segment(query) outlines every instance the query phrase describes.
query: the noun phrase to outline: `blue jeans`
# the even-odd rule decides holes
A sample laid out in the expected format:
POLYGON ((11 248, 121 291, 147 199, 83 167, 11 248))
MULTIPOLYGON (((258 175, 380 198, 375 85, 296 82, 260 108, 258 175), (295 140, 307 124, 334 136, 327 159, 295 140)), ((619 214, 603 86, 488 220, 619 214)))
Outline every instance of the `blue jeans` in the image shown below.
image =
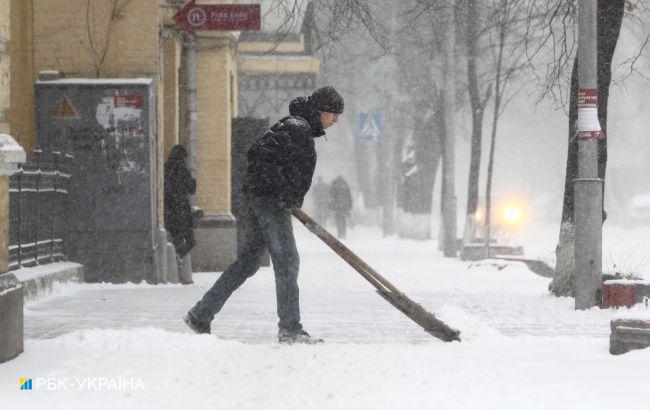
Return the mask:
POLYGON ((270 253, 275 275, 277 304, 277 312, 279 319, 279 328, 283 330, 298 330, 302 328, 300 323, 299 292, 297 281, 299 266, 299 258, 293 234, 290 210, 279 207, 274 199, 267 197, 250 197, 247 216, 248 229, 242 249, 238 250, 237 260, 225 270, 212 287, 190 311, 200 322, 210 323, 233 292, 258 271, 264 251, 268 248, 270 253))

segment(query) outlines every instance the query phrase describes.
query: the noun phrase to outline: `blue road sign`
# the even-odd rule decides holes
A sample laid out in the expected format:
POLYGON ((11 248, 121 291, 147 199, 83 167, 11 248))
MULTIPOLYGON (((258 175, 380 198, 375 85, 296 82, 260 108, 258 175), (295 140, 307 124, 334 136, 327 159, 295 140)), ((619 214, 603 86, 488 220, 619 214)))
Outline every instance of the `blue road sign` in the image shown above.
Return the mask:
POLYGON ((381 113, 377 112, 371 113, 360 113, 359 118, 359 135, 361 139, 365 139, 369 140, 378 139, 383 136, 382 121, 381 113))

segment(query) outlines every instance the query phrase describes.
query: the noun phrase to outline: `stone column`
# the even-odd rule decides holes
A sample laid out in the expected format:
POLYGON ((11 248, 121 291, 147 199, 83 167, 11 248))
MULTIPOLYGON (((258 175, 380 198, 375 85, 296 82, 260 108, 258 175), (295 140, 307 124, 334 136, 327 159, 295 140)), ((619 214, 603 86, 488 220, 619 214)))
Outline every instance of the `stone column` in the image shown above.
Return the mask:
POLYGON ((215 34, 214 37, 202 37, 198 40, 197 67, 198 144, 197 149, 197 201, 205 215, 196 231, 197 244, 192 253, 193 269, 199 271, 221 271, 234 261, 236 254, 236 222, 231 212, 231 124, 233 113, 234 98, 231 77, 235 69, 233 40, 229 34, 215 34))
MULTIPOLYGON (((16 168, 16 163, 25 161, 25 153, 15 141, 7 135, 0 135, 0 363, 14 358, 23 351, 23 290, 22 285, 13 274, 7 273, 9 258, 8 252, 9 240, 9 177, 16 168)), ((0 124, 0 132, 7 133, 10 129, 4 114, 9 108, 10 83, 11 77, 10 57, 6 52, 7 41, 10 37, 11 15, 10 0, 0 0, 0 124)))
POLYGON ((9 220, 9 177, 1 174, 0 179, 0 363, 11 359, 20 354, 23 350, 23 290, 22 285, 13 274, 8 273, 9 220))
POLYGON ((0 176, 0 274, 8 272, 8 267, 9 257, 8 253, 9 241, 9 176, 0 176))

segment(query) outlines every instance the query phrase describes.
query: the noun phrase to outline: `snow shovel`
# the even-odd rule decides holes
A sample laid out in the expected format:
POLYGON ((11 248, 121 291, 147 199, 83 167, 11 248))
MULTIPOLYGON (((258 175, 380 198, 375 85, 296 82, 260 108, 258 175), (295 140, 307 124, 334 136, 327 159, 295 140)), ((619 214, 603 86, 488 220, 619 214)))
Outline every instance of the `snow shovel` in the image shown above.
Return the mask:
POLYGON ((344 245, 328 232, 308 215, 298 208, 292 208, 291 213, 312 232, 324 242, 369 282, 383 298, 433 336, 447 342, 460 341, 460 332, 450 327, 418 304, 409 298, 344 245))

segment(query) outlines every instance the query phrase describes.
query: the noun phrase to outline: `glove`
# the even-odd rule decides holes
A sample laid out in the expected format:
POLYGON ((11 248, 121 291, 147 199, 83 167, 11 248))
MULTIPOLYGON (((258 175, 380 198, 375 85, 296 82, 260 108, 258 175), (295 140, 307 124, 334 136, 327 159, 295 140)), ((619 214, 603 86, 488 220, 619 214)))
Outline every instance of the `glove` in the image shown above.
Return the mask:
POLYGON ((277 203, 278 206, 283 209, 290 210, 292 207, 288 202, 281 200, 280 199, 277 203))
POLYGON ((296 208, 300 208, 302 204, 302 201, 298 201, 293 199, 284 198, 279 200, 278 201, 277 203, 280 208, 290 210, 295 207, 296 208))

